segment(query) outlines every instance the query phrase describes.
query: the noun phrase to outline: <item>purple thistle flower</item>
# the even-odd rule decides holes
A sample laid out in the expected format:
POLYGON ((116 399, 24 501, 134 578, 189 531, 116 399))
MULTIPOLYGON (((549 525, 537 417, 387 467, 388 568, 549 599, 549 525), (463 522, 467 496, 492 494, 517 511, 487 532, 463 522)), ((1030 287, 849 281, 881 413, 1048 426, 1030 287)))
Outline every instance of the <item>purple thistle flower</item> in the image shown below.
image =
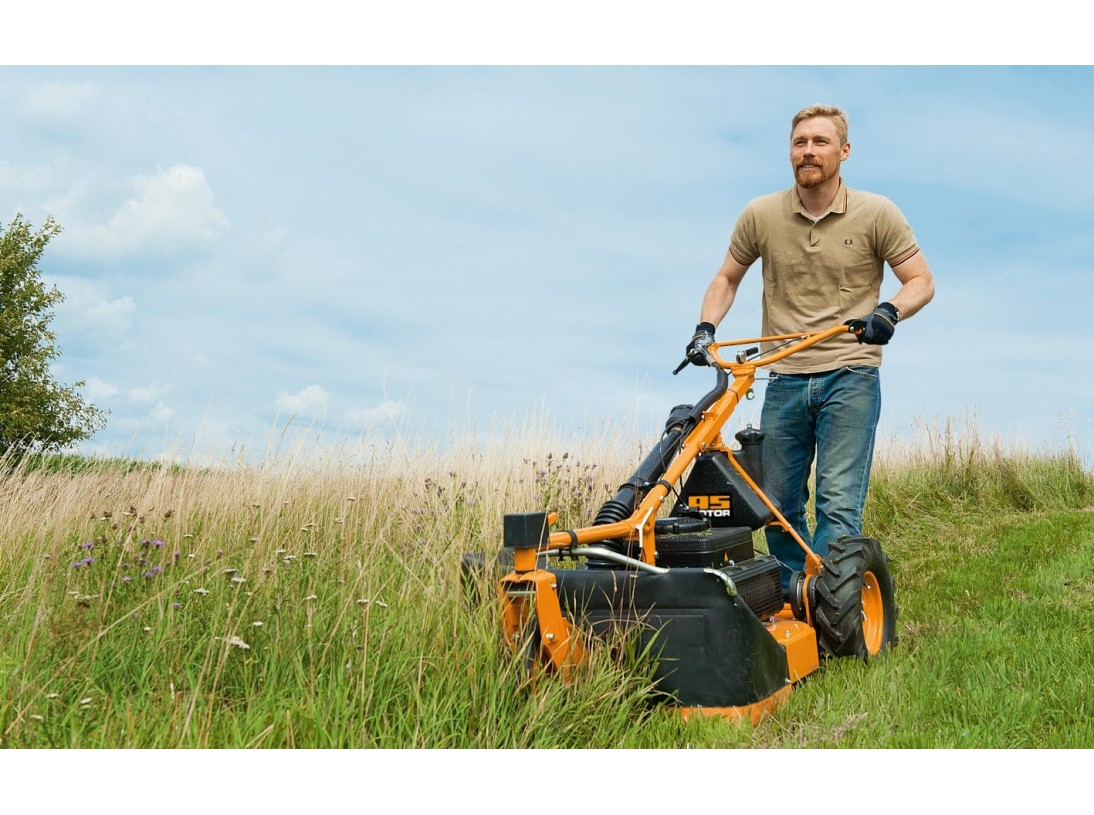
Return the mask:
POLYGON ((140 546, 146 548, 150 546, 152 542, 147 539, 143 539, 140 544, 140 546))
POLYGON ((121 578, 122 583, 127 583, 132 581, 132 577, 127 575, 121 578))
POLYGON ((93 549, 94 544, 92 541, 88 541, 81 544, 80 548, 87 550, 93 549))
POLYGON ((157 548, 163 548, 165 544, 163 540, 159 539, 156 539, 151 542, 151 545, 157 548))

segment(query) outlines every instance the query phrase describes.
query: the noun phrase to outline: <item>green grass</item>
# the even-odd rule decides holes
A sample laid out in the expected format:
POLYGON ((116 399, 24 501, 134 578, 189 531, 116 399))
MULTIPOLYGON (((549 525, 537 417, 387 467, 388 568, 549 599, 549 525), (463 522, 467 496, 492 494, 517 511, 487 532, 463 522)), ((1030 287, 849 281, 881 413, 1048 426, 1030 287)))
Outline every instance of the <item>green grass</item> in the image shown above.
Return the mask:
POLYGON ((1094 661, 1094 482, 1071 451, 1036 456, 1003 453, 977 439, 947 436, 912 455, 878 456, 865 529, 881 539, 891 559, 901 610, 898 648, 871 663, 832 660, 794 690, 787 705, 758 726, 679 716, 648 704, 649 683, 640 665, 618 664, 599 648, 571 684, 529 675, 502 642, 496 603, 469 604, 460 586, 459 560, 463 552, 498 549, 504 512, 557 508, 565 525, 586 523, 639 459, 634 445, 568 446, 551 439, 441 454, 391 450, 363 462, 201 469, 88 462, 8 467, 0 484, 0 742, 8 748, 601 748, 1088 748, 1094 746, 1094 692, 1088 672, 1094 661))

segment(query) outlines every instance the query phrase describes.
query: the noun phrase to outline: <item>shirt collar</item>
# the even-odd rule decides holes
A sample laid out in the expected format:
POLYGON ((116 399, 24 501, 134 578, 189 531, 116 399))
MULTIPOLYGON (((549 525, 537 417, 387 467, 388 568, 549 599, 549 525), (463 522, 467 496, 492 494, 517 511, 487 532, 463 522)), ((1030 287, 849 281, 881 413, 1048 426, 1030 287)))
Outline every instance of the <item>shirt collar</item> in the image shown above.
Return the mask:
MULTIPOLYGON (((839 186, 825 214, 845 214, 847 205, 847 189, 843 182, 842 177, 840 177, 839 186)), ((797 186, 791 187, 792 195, 792 212, 796 214, 801 214, 812 219, 812 216, 808 216, 805 212, 798 191, 797 186)))

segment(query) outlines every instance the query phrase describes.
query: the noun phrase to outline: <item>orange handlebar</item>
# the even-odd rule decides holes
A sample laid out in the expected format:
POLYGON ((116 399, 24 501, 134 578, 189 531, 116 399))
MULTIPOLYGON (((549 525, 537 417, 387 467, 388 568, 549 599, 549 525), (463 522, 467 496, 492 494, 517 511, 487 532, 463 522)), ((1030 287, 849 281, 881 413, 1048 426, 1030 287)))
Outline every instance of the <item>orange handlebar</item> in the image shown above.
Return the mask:
POLYGON ((712 359, 716 366, 727 370, 743 363, 752 366, 771 364, 838 334, 856 331, 850 325, 841 324, 819 331, 800 334, 777 335, 721 342, 716 342, 707 347, 708 356, 712 359), (721 348, 768 342, 787 341, 798 341, 784 347, 763 353, 747 362, 728 362, 722 358, 718 352, 721 348))

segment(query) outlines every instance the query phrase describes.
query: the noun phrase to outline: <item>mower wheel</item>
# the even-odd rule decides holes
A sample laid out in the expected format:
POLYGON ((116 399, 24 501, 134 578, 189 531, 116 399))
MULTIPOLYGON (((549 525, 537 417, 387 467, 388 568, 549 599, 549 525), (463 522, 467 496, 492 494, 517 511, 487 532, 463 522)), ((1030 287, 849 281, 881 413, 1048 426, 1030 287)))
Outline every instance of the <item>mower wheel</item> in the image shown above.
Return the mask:
POLYGON ((895 584, 889 569, 888 559, 877 540, 869 537, 844 537, 830 545, 830 555, 823 560, 824 570, 810 585, 814 620, 820 652, 825 656, 838 657, 852 656, 864 659, 877 655, 897 644, 896 626, 898 611, 895 599, 895 584))
POLYGON ((526 622, 518 644, 518 650, 519 658, 524 669, 529 675, 534 674, 537 669, 545 664, 544 660, 542 638, 537 617, 534 615, 526 622))
POLYGON ((492 597, 496 581, 513 568, 512 550, 501 549, 492 557, 481 551, 462 554, 460 565, 461 583, 465 598, 474 605, 482 604, 487 597, 492 597))

